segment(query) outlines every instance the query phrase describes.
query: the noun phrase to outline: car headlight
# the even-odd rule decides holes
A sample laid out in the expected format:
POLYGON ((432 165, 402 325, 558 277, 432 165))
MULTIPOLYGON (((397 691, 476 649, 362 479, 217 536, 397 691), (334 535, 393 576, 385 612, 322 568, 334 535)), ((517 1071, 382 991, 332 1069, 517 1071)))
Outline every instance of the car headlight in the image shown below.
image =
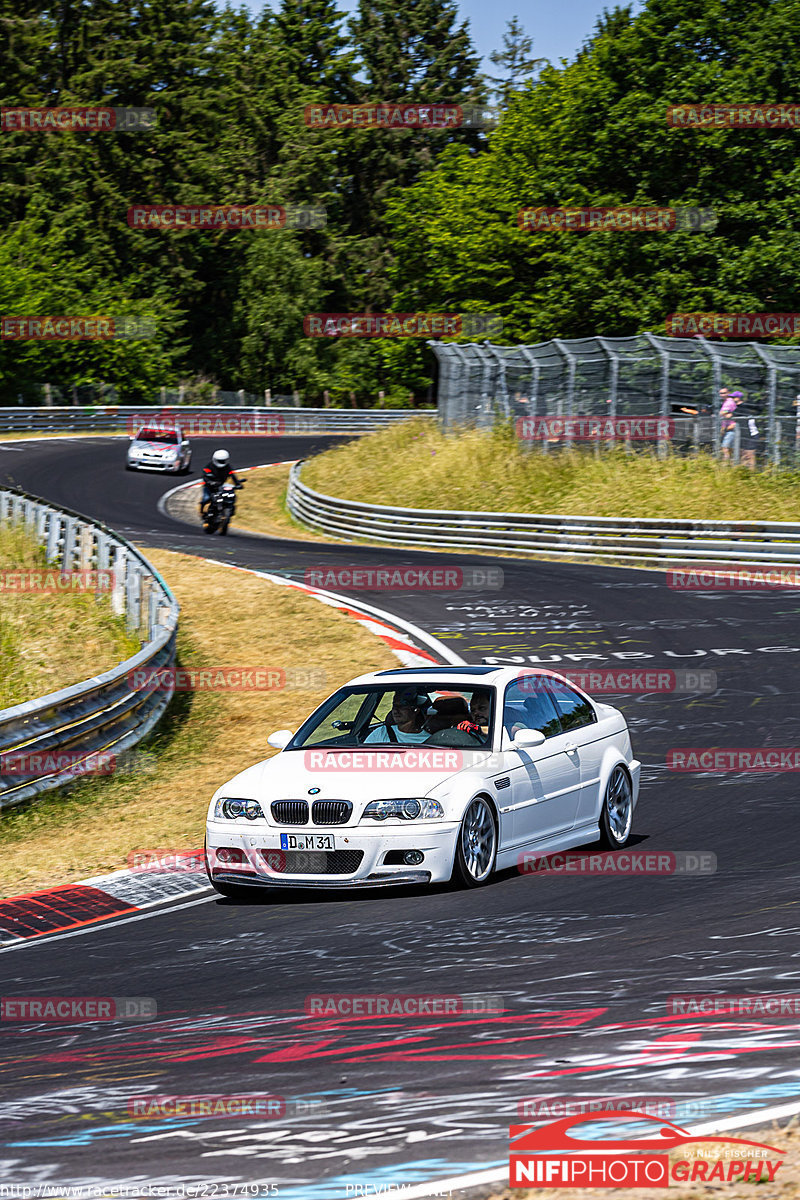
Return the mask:
POLYGON ((368 804, 364 811, 363 817, 381 821, 391 818, 399 818, 405 820, 428 819, 439 819, 445 815, 442 806, 438 801, 426 798, 400 798, 374 801, 368 804))
POLYGON ((143 453, 143 449, 136 447, 132 447, 129 451, 129 456, 132 458, 136 458, 140 457, 143 453))
POLYGON ((264 813, 259 802, 251 799, 226 798, 221 797, 216 802, 214 814, 216 818, 236 819, 244 817, 249 820, 264 819, 264 813))
POLYGON ((173 458, 177 457, 178 453, 177 448, 173 447, 164 451, 164 456, 168 458, 173 458))

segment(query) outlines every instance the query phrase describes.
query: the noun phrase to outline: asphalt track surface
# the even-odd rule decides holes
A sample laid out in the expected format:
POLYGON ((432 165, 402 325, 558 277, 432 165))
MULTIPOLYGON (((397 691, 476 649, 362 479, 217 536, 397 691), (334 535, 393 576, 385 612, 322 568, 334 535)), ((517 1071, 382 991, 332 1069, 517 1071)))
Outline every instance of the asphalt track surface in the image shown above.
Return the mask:
MULTIPOLYGON (((353 894, 283 893, 267 904, 206 899, 0 953, 0 989, 4 995, 138 995, 157 999, 157 1021, 70 1026, 5 1024, 3 1029, 0 1178, 28 1184, 202 1183, 205 1195, 234 1196, 242 1184, 276 1185, 283 1200, 334 1200, 503 1164, 519 1103, 530 1097, 660 1097, 677 1124, 753 1111, 800 1098, 800 1018, 668 1016, 666 998, 675 993, 789 993, 798 991, 800 904, 797 776, 785 773, 677 774, 664 765, 670 747, 798 746, 799 593, 750 594, 671 592, 658 572, 448 554, 446 565, 501 566, 506 576, 501 592, 361 595, 436 635, 469 661, 551 662, 569 666, 643 666, 716 671, 716 691, 607 697, 625 711, 644 770, 633 841, 640 850, 713 852, 719 866, 712 877, 541 877, 509 872, 477 892, 411 889, 353 894), (487 1017, 315 1019, 303 1015, 307 995, 327 993, 500 993, 505 1012, 487 1017), (247 1118, 130 1119, 126 1108, 131 1095, 267 1094, 324 1101, 325 1112, 282 1120, 247 1118)), ((242 535, 212 539, 159 513, 156 502, 175 479, 124 473, 119 438, 0 444, 0 476, 40 496, 106 521, 142 546, 166 547, 301 578, 309 564, 433 564, 437 556, 391 549, 328 547, 242 535)), ((331 438, 285 438, 230 442, 238 466, 303 457, 331 443, 331 438)), ((195 440, 195 475, 207 448, 195 440)))

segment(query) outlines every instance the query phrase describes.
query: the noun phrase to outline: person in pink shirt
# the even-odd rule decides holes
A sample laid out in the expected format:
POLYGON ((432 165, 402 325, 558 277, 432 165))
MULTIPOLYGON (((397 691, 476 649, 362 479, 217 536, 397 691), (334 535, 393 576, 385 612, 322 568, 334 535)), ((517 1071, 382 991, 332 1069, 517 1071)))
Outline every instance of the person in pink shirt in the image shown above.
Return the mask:
POLYGON ((720 395, 722 402, 720 410, 722 440, 721 451, 723 460, 730 460, 732 450, 734 446, 736 423, 731 417, 743 400, 743 395, 741 391, 735 391, 728 393, 727 389, 720 389, 720 395))

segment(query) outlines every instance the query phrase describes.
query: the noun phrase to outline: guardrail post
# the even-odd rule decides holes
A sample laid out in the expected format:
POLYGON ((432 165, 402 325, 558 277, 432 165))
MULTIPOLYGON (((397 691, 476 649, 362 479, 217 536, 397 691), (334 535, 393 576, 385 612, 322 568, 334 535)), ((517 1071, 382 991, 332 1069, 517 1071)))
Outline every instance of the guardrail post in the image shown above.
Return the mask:
POLYGON ((118 616, 123 616, 126 611, 126 566, 127 552, 123 546, 116 544, 114 548, 113 581, 111 599, 112 612, 118 616))
POLYGON ((36 526, 36 534, 37 540, 42 546, 45 542, 47 523, 47 517, 50 510, 43 504, 36 504, 37 515, 36 526))
POLYGON ((48 563, 54 562, 58 558, 61 529, 61 514, 53 509, 47 509, 47 529, 46 552, 46 559, 48 563))
POLYGON ((64 531, 61 560, 61 564, 64 571, 69 571, 72 569, 75 551, 76 533, 77 520, 73 517, 68 515, 64 519, 64 531))
POLYGON ((82 571, 88 571, 92 565, 94 545, 93 530, 88 526, 82 523, 79 527, 79 569, 82 571))
POLYGON ((133 567, 129 564, 126 579, 126 628, 129 633, 138 632, 140 625, 140 610, 142 573, 137 567, 133 567))
POLYGON ((147 621, 147 640, 152 641, 156 636, 159 623, 159 609, 158 588, 155 580, 152 576, 148 578, 150 583, 149 587, 147 621))

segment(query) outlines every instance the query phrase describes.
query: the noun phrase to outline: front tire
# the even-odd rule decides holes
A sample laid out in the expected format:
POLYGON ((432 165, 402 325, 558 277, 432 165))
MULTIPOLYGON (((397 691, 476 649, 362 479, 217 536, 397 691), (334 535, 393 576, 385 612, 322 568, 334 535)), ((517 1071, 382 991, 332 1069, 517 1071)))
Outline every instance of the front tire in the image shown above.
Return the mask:
POLYGON ((612 771, 607 784, 600 817, 600 845, 612 850, 622 848, 627 844, 631 832, 633 809, 633 790, 631 781, 627 771, 619 764, 612 771))
POLYGON ((479 796, 472 800, 465 813, 459 831, 456 846, 452 879, 458 885, 469 888, 479 887, 487 882, 495 867, 498 844, 498 828, 494 812, 486 799, 479 796))

